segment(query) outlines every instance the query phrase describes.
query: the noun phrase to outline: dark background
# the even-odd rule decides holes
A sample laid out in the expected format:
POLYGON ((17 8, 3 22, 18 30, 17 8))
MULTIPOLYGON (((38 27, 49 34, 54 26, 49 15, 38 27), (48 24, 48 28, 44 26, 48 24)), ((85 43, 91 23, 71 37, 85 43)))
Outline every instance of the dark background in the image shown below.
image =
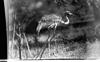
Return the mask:
POLYGON ((6 30, 6 25, 5 14, 4 5, 4 1, 2 0, 0 0, 0 9, 1 7, 0 12, 0 32, 1 30, 0 35, 0 59, 7 59, 7 43, 6 30))

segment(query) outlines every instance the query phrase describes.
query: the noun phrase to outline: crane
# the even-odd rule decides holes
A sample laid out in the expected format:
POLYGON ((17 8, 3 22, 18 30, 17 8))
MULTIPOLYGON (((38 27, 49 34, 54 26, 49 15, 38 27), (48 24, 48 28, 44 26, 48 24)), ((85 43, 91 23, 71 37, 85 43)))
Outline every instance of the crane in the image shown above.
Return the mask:
MULTIPOLYGON (((62 19, 62 17, 55 14, 50 14, 48 15, 44 15, 39 22, 39 23, 36 30, 37 30, 38 34, 39 34, 41 29, 44 28, 54 28, 54 32, 52 36, 51 37, 47 39, 49 48, 49 52, 50 52, 50 42, 55 35, 55 31, 58 25, 63 24, 69 24, 69 19, 66 15, 67 22, 64 22, 62 19)), ((41 58, 45 49, 44 47, 43 51, 41 51, 40 55, 39 53, 40 58, 41 58)), ((56 45, 56 42, 55 43, 56 45)), ((49 55, 50 55, 51 54, 49 54, 49 55)))

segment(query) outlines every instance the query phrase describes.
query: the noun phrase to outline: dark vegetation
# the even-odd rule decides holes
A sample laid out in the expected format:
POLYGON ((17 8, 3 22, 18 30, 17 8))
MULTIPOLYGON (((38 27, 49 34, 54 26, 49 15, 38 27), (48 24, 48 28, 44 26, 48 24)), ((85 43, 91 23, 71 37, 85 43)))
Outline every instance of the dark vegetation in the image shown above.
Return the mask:
MULTIPOLYGON (((81 43, 81 42, 85 43, 87 41, 88 37, 90 38, 94 36, 91 32, 91 31, 88 32, 89 29, 92 30, 94 29, 89 27, 92 27, 92 21, 89 21, 89 23, 87 19, 87 22, 85 17, 85 16, 89 15, 89 6, 87 4, 87 0, 57 0, 55 3, 54 0, 43 0, 43 2, 45 1, 46 3, 44 4, 46 5, 38 9, 34 8, 35 9, 29 10, 27 9, 29 4, 31 3, 26 4, 28 3, 26 2, 25 2, 22 0, 21 1, 17 2, 19 1, 14 2, 17 4, 13 4, 14 6, 16 17, 17 17, 15 21, 14 19, 14 21, 16 25, 16 31, 17 33, 22 32, 23 32, 27 35, 31 35, 33 34, 37 35, 36 28, 38 24, 38 22, 45 13, 52 13, 56 12, 55 9, 58 9, 59 12, 61 6, 62 7, 65 9, 61 11, 61 12, 65 18, 64 14, 65 15, 66 15, 70 18, 68 19, 72 19, 70 21, 74 22, 72 23, 71 23, 68 25, 65 26, 61 25, 63 26, 58 26, 57 29, 58 31, 65 30, 70 32, 70 28, 68 27, 72 26, 73 31, 74 30, 73 32, 75 32, 72 34, 76 33, 78 33, 74 35, 76 36, 75 37, 73 36, 72 36, 71 40, 70 37, 68 40, 67 36, 70 34, 65 34, 66 37, 65 38, 69 41, 73 41, 81 43), (68 15, 65 13, 63 12, 67 11, 67 10, 71 12, 72 13, 74 14, 72 16, 68 15), (24 10, 21 8, 23 7, 27 8, 24 10), (79 35, 77 34, 80 34, 80 33, 77 32, 81 32, 81 33, 81 35, 79 35), (74 8, 70 8, 71 6, 74 8), (69 5, 69 8, 66 8, 68 7, 69 5), (79 29, 78 31, 76 30, 79 29), (56 6, 53 6, 54 5, 56 6), (77 22, 78 21, 80 22, 77 22)), ((36 43, 32 46, 40 46, 41 48, 42 44, 41 43, 41 46, 39 42, 34 42, 36 43)), ((41 33, 44 33, 49 30, 47 29, 43 29, 42 31, 41 29, 41 33)))

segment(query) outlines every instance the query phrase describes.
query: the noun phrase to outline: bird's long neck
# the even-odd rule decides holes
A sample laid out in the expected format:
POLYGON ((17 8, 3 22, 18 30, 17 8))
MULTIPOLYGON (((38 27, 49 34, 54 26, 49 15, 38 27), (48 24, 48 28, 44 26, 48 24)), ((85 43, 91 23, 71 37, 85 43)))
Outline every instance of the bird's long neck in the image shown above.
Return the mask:
POLYGON ((66 16, 67 21, 66 22, 62 21, 60 22, 64 24, 69 24, 69 22, 70 22, 68 17, 66 16))

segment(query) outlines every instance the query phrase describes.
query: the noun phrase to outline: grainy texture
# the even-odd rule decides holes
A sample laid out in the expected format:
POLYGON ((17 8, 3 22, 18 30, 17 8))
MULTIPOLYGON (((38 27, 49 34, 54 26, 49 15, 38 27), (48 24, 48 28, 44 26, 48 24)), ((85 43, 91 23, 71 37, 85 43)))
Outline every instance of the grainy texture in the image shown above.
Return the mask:
MULTIPOLYGON (((9 4, 9 8, 8 9, 9 11, 7 16, 9 16, 9 21, 8 25, 9 31, 8 30, 9 35, 8 46, 8 58, 11 59, 20 59, 24 60, 33 59, 33 60, 40 59, 78 59, 99 59, 98 50, 100 46, 100 45, 98 45, 100 38, 99 28, 100 12, 100 8, 99 1, 97 0, 8 0, 11 1, 7 4, 9 4), (68 20, 70 21, 66 24, 65 22, 69 21, 68 20), (97 52, 93 52, 94 49, 97 52), (53 14, 54 16, 51 15, 53 14), (97 55, 94 55, 95 54, 97 55)), ((5 7, 7 7, 6 4, 5 7)))

